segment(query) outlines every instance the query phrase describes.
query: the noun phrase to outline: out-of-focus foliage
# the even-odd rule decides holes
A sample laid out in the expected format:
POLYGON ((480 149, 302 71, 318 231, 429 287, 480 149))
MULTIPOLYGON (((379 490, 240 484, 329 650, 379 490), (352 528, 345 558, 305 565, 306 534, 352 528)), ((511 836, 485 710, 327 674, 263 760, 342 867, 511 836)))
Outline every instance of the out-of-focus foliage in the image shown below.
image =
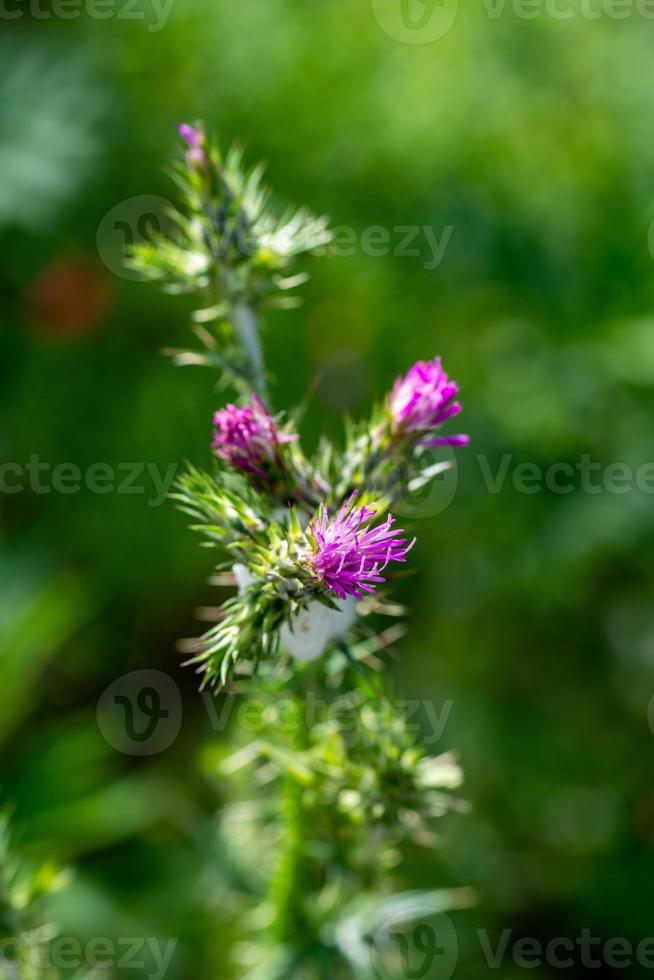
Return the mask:
MULTIPOLYGON (((651 463, 654 276, 649 225, 654 219, 654 144, 651 138, 654 24, 642 18, 519 19, 509 3, 495 20, 482 4, 461 5, 453 29, 431 45, 400 44, 381 29, 369 4, 176 0, 162 28, 123 17, 3 21, 11 55, 0 59, 0 90, 5 93, 15 70, 32 77, 35 45, 49 44, 49 62, 62 72, 84 53, 88 81, 74 85, 74 106, 42 75, 37 97, 17 93, 0 105, 25 136, 39 106, 49 120, 62 117, 57 140, 36 141, 31 166, 54 169, 47 185, 65 186, 48 230, 35 232, 26 169, 0 165, 0 200, 14 187, 3 211, 0 457, 24 468, 33 454, 49 465, 107 463, 117 474, 112 492, 39 492, 30 488, 0 495, 2 564, 19 598, 2 599, 2 791, 13 802, 20 835, 41 855, 75 860, 80 873, 51 904, 66 935, 179 937, 168 978, 220 975, 236 936, 225 873, 239 857, 215 831, 214 814, 228 789, 200 764, 224 743, 221 708, 197 697, 193 672, 180 670, 174 638, 193 634, 197 584, 211 568, 211 556, 197 551, 181 516, 162 502, 161 481, 186 458, 206 464, 214 399, 203 382, 157 358, 158 349, 186 343, 189 300, 159 296, 101 264, 96 241, 103 217, 123 201, 171 192, 160 165, 175 143, 175 123, 202 116, 226 144, 242 138, 252 159, 264 158, 281 202, 304 201, 313 213, 328 213, 337 233, 329 256, 314 264, 302 309, 270 311, 264 340, 279 410, 312 392, 304 427, 311 436, 340 432, 342 407, 359 416, 413 360, 439 353, 461 385, 472 443, 444 495, 407 499, 402 521, 419 537, 412 559, 419 571, 401 587, 413 610, 395 665, 400 690, 434 703, 445 726, 428 752, 459 751, 472 813, 441 820, 441 846, 429 860, 422 851, 402 867, 407 890, 467 885, 477 888, 478 907, 451 915, 459 936, 459 971, 469 979, 488 975, 476 929, 535 936, 625 936, 635 943, 650 934, 654 794, 647 763, 653 746, 647 708, 654 686, 652 640, 653 495, 634 484, 621 493, 605 489, 607 465, 651 463), (121 674, 147 667, 168 671, 182 690, 182 732, 165 752, 144 758, 121 755, 99 733, 95 710, 102 691, 121 674), (88 300, 97 280, 75 276, 79 310, 90 311, 73 329, 43 284, 83 257, 105 285, 103 313, 88 300), (571 464, 571 492, 545 486, 522 493, 517 465, 571 464), (143 493, 116 492, 129 463, 149 463, 131 485, 143 493), (593 467, 590 493, 576 469, 587 455, 593 467), (103 152, 87 157, 87 119, 103 152), (369 244, 371 227, 386 229, 388 245, 369 244)), ((424 711, 419 717, 426 740, 441 732, 424 711)), ((508 963, 501 976, 524 975, 508 963)))
POLYGON ((97 122, 103 107, 100 92, 93 93, 93 82, 80 57, 61 45, 36 43, 26 38, 19 44, 11 37, 4 37, 0 46, 0 169, 2 180, 0 188, 0 226, 19 225, 37 231, 49 226, 60 207, 80 192, 92 166, 99 158, 100 142, 97 122))
MULTIPOLYGON (((450 810, 463 808, 452 792, 461 786, 461 770, 449 753, 431 757, 417 747, 405 720, 387 699, 370 700, 369 685, 339 665, 335 654, 328 662, 327 672, 341 673, 342 686, 335 684, 326 700, 324 682, 317 672, 299 679, 291 665, 258 679, 252 695, 243 698, 238 710, 248 723, 235 732, 236 752, 209 751, 204 759, 207 775, 235 784, 236 798, 222 813, 220 832, 234 857, 230 865, 229 902, 241 939, 232 952, 240 967, 238 974, 262 980, 281 980, 285 978, 374 977, 374 916, 383 924, 390 903, 407 896, 387 893, 399 876, 408 841, 418 850, 437 847, 436 828, 450 810), (252 908, 252 896, 259 898, 255 912, 252 908)), ((461 905, 466 897, 463 889, 439 893, 439 909, 461 905)), ((434 898, 428 891, 422 894, 422 907, 434 898)))
POLYGON ((32 866, 19 854, 12 841, 7 815, 3 813, 0 817, 0 938, 2 942, 2 975, 8 977, 19 977, 25 980, 56 980, 60 975, 50 956, 52 942, 57 936, 56 925, 43 921, 43 898, 66 885, 66 874, 52 865, 32 866))

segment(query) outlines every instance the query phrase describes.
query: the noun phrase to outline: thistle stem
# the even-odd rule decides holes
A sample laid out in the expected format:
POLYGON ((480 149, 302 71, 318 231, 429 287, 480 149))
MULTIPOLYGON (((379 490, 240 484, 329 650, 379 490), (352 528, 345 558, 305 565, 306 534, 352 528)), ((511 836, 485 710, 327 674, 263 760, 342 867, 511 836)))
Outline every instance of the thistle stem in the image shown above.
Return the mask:
POLYGON ((265 400, 267 399, 267 387, 260 335, 259 321, 255 310, 252 305, 243 301, 234 304, 232 309, 235 328, 247 357, 251 368, 255 391, 265 400))
MULTIPOLYGON (((291 776, 286 775, 282 786, 281 815, 284 832, 284 847, 271 886, 270 895, 275 911, 273 934, 277 942, 285 944, 294 939, 296 943, 303 926, 302 900, 306 884, 305 879, 306 869, 304 849, 305 830, 301 788, 291 776)), ((306 749, 308 743, 303 692, 301 687, 294 694, 294 719, 296 728, 293 738, 293 747, 300 751, 306 749)))

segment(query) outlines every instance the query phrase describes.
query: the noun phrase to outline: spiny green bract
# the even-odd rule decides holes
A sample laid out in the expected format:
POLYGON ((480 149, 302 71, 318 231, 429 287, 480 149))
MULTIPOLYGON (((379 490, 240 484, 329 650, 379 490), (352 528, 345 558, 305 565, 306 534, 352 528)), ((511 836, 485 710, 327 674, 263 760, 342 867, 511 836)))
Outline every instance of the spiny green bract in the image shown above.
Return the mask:
POLYGON ((280 627, 311 600, 318 600, 334 609, 334 601, 310 572, 304 559, 306 540, 295 507, 276 512, 268 499, 249 486, 241 476, 234 474, 212 476, 191 467, 187 475, 181 478, 174 496, 181 508, 197 522, 191 526, 204 537, 208 545, 219 545, 228 556, 217 568, 229 571, 237 563, 246 566, 253 582, 221 606, 219 622, 197 641, 196 650, 190 661, 202 675, 202 685, 224 685, 232 678, 238 661, 246 673, 255 674, 262 659, 270 659, 278 653, 280 627))

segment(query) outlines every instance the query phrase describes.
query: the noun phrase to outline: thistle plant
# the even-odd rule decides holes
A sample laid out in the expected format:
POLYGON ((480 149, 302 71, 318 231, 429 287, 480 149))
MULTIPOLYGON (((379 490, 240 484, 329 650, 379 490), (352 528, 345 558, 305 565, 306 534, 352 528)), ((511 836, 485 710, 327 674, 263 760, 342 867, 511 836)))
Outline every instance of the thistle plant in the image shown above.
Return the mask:
POLYGON ((400 896, 402 851, 410 844, 434 847, 433 822, 459 804, 453 793, 462 777, 451 756, 429 757, 416 741, 385 685, 383 668, 387 651, 402 630, 385 624, 382 617, 405 615, 389 594, 393 576, 409 565, 420 540, 397 525, 393 512, 405 492, 404 473, 410 468, 413 488, 439 478, 449 463, 434 460, 426 449, 467 444, 468 436, 443 433, 441 428, 461 411, 457 385, 445 374, 439 358, 414 364, 364 421, 347 422, 342 446, 323 437, 312 457, 304 454, 294 415, 272 412, 261 334, 267 309, 296 302, 293 292, 307 277, 296 265, 329 242, 328 221, 302 210, 279 212, 262 183, 262 168, 245 170, 238 149, 223 155, 200 124, 179 126, 183 146, 172 173, 181 193, 180 209, 172 214, 176 237, 156 236, 129 255, 130 265, 168 290, 192 295, 198 303, 191 327, 198 346, 171 352, 177 365, 201 365, 217 370, 219 385, 232 390, 234 401, 216 410, 209 469, 189 468, 176 487, 175 499, 207 546, 217 549, 215 585, 232 589, 205 635, 184 644, 201 685, 246 699, 259 722, 256 733, 234 732, 234 752, 222 763, 221 774, 242 774, 251 805, 226 808, 221 831, 238 854, 247 840, 271 845, 249 851, 248 888, 233 884, 244 941, 233 956, 236 975, 265 980, 377 977, 373 929, 399 901, 405 913, 421 896, 400 896))

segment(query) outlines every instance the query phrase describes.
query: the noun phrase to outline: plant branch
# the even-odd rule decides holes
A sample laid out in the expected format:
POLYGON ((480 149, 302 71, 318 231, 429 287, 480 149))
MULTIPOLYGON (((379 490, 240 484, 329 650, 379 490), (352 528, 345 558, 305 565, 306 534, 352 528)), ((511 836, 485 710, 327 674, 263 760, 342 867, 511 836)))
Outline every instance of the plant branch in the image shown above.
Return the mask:
POLYGON ((252 304, 240 300, 232 306, 234 326, 251 368, 254 388, 265 402, 267 398, 267 388, 266 375, 260 336, 260 325, 258 317, 252 304))

